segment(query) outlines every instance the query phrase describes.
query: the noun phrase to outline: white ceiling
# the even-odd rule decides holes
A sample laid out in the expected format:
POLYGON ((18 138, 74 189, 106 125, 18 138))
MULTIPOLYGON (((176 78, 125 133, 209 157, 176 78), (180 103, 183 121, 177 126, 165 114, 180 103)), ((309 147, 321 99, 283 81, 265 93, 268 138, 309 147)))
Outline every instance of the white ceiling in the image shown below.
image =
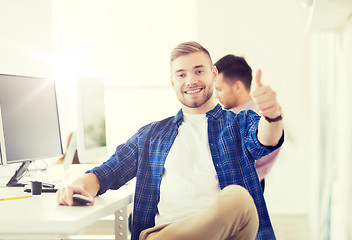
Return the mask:
POLYGON ((308 24, 309 31, 340 31, 344 26, 347 21, 352 15, 352 0, 314 0, 311 7, 310 20, 308 24))

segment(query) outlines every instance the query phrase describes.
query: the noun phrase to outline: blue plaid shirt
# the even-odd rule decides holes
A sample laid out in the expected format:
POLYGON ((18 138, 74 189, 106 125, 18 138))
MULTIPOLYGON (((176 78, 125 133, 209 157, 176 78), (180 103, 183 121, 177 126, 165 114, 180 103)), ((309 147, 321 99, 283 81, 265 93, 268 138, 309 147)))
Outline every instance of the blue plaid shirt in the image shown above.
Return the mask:
MULTIPOLYGON (((166 158, 178 133, 178 127, 182 124, 183 116, 181 109, 177 115, 160 121, 151 123, 143 127, 125 143, 117 147, 115 154, 111 156, 109 160, 88 172, 93 172, 98 177, 101 186, 98 194, 102 194, 109 189, 117 189, 136 176, 136 186, 134 202, 133 221, 132 240, 138 240, 140 232, 155 225, 154 221, 160 194, 160 187, 166 158)), ((219 104, 215 108, 207 113, 209 145, 214 165, 218 176, 219 184, 221 189, 231 184, 237 184, 246 188, 253 198, 257 208, 259 219, 259 229, 256 239, 276 239, 274 234, 254 164, 254 160, 268 154, 282 145, 284 136, 282 136, 278 145, 274 147, 267 147, 260 144, 257 138, 257 130, 260 116, 251 110, 243 111, 237 114, 231 111, 223 110, 219 104)))

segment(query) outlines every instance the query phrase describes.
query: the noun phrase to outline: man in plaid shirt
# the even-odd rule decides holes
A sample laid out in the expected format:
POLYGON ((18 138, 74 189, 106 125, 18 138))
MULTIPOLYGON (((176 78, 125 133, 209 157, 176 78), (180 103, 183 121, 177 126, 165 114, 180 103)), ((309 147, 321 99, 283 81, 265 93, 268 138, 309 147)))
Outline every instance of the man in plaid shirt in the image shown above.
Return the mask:
POLYGON ((109 189, 117 189, 136 176, 136 186, 134 204, 132 239, 169 240, 271 239, 275 238, 257 174, 254 165, 255 161, 270 153, 281 146, 284 138, 281 108, 277 101, 275 92, 269 87, 262 84, 260 70, 255 74, 256 88, 253 92, 253 98, 262 116, 262 118, 250 109, 237 114, 231 111, 223 110, 220 105, 215 105, 213 99, 213 84, 217 79, 218 73, 207 50, 195 42, 186 42, 178 45, 171 53, 171 82, 177 97, 182 104, 182 108, 175 116, 156 122, 151 123, 143 127, 125 143, 118 146, 114 155, 102 165, 91 170, 68 186, 58 191, 58 204, 63 205, 73 205, 72 193, 77 193, 90 197, 102 194, 109 189))

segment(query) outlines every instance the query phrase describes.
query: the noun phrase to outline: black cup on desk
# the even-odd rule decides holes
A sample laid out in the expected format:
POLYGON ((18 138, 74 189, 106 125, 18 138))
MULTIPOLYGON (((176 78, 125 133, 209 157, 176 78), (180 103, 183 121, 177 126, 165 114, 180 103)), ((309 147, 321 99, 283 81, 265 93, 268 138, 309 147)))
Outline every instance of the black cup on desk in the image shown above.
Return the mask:
POLYGON ((34 181, 33 181, 31 183, 31 189, 32 195, 41 195, 42 191, 42 182, 34 181))

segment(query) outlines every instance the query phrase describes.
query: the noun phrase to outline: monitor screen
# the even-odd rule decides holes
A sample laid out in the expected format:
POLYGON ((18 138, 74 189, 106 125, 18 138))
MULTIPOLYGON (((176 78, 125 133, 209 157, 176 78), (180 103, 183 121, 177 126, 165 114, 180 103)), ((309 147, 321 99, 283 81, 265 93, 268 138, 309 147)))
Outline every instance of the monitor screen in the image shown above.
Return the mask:
POLYGON ((77 79, 77 121, 77 142, 78 158, 80 163, 99 162, 105 161, 107 157, 106 142, 105 113, 104 92, 104 83, 101 79, 92 77, 81 77, 77 79))
POLYGON ((8 75, 0 74, 0 112, 1 119, 0 123, 1 159, 1 164, 29 161, 40 159, 57 158, 62 156, 62 149, 60 129, 56 96, 55 85, 53 81, 43 78, 8 75))

